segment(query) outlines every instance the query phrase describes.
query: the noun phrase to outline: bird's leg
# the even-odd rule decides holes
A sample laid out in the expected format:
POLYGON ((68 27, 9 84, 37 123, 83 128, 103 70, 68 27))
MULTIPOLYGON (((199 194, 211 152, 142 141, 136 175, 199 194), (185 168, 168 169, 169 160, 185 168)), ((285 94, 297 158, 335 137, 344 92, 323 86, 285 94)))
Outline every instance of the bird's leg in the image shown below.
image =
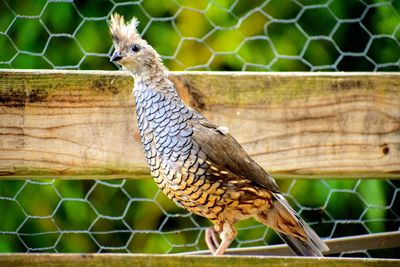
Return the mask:
POLYGON ((223 255, 223 254, 225 251, 230 245, 234 239, 236 237, 237 233, 236 229, 234 229, 233 225, 226 222, 225 222, 223 226, 223 229, 220 235, 221 240, 222 240, 217 250, 213 254, 214 256, 223 255))
POLYGON ((206 243, 212 254, 216 254, 215 253, 220 244, 219 243, 218 239, 217 234, 213 227, 210 227, 206 229, 205 234, 205 239, 206 243))

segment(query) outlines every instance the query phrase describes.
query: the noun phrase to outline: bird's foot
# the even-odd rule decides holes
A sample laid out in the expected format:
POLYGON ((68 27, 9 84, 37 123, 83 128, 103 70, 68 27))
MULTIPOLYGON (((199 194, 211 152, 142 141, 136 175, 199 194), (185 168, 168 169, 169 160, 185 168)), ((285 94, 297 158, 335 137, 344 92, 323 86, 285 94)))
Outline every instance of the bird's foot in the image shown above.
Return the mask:
POLYGON ((228 227, 225 227, 221 234, 221 238, 222 238, 221 242, 219 242, 217 233, 213 227, 207 228, 205 234, 205 238, 207 245, 211 252, 214 256, 218 256, 223 255, 225 251, 229 246, 233 240, 236 235, 236 232, 229 224, 228 227))
POLYGON ((218 240, 217 232, 215 231, 213 227, 210 227, 206 229, 205 234, 205 240, 208 247, 213 255, 215 255, 216 252, 220 245, 220 243, 218 240))

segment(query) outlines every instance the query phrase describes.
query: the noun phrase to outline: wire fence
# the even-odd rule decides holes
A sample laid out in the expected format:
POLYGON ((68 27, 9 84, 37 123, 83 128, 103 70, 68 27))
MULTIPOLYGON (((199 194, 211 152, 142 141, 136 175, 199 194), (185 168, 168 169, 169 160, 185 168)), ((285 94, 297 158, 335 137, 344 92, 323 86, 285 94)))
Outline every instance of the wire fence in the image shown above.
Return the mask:
MULTIPOLYGON (((60 180, 38 181, 31 180, 19 181, 0 181, 0 252, 102 252, 147 253, 175 253, 207 249, 204 240, 204 229, 212 225, 205 219, 189 213, 178 207, 161 193, 150 178, 140 180, 90 180, 78 181, 60 180)), ((293 206, 312 226, 321 237, 329 238, 400 230, 400 184, 398 180, 365 180, 279 180, 280 186, 293 206)), ((247 247, 283 243, 275 233, 252 219, 237 223, 238 235, 231 247, 247 247)), ((380 250, 344 253, 335 256, 385 257, 399 258, 395 249, 380 250)))
POLYGON ((116 65, 109 63, 108 56, 112 50, 112 44, 108 32, 106 20, 114 11, 123 14, 128 18, 136 16, 140 22, 139 29, 147 40, 158 50, 168 68, 172 70, 312 71, 398 71, 400 67, 400 6, 399 1, 352 0, 348 1, 326 0, 269 0, 254 0, 250 1, 236 0, 201 0, 197 1, 175 0, 150 0, 134 1, 112 0, 90 1, 56 0, 0 0, 0 46, 2 50, 0 57, 0 67, 5 68, 105 69, 115 69, 116 65))
MULTIPOLYGON (((0 0, 0 68, 118 69, 108 58, 113 49, 106 22, 111 13, 118 12, 128 17, 135 16, 140 20, 139 30, 161 55, 166 66, 171 70, 301 71, 400 71, 400 1, 353 0, 349 1, 319 0, 267 1, 217 0, 211 1, 161 0, 132 1, 114 0, 88 1, 56 0, 0 0)), ((182 210, 160 193, 151 179, 137 180, 85 180, 79 181, 57 180, 39 180, 0 181, 0 252, 138 252, 173 253, 206 249, 203 230, 210 225, 206 220, 182 210)), ((392 180, 280 180, 279 184, 296 210, 308 221, 321 237, 326 238, 398 230, 400 226, 400 182, 392 180)), ((270 230, 251 219, 238 224, 239 233, 232 247, 245 247, 281 243, 280 239, 270 230)), ((379 250, 342 253, 340 256, 399 257, 394 250, 379 250)))

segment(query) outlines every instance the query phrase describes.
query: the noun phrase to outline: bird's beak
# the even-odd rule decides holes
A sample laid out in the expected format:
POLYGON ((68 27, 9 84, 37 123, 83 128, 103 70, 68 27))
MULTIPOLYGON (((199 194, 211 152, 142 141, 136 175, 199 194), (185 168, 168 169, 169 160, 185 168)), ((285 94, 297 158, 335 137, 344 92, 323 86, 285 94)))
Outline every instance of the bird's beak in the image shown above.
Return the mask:
POLYGON ((115 51, 111 57, 110 60, 110 62, 116 62, 122 59, 123 58, 119 52, 117 51, 115 51))

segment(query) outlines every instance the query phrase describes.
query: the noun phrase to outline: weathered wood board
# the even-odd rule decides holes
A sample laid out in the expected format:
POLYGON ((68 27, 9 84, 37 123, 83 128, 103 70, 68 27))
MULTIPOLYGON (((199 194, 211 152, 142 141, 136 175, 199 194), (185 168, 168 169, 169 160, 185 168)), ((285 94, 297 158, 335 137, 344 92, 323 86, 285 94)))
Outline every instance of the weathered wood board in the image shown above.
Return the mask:
MULTIPOLYGON (((231 133, 262 166, 278 177, 377 177, 400 178, 400 73, 259 73, 205 72, 173 72, 170 76, 185 101, 214 122, 227 126, 231 133)), ((135 178, 148 176, 137 129, 132 96, 133 79, 126 72, 84 71, 34 71, 0 70, 0 178, 43 178, 47 177, 82 178, 135 178)))
POLYGON ((200 256, 157 255, 129 254, 3 254, 0 258, 0 266, 5 267, 23 266, 40 267, 72 267, 81 266, 100 267, 104 266, 115 267, 125 266, 178 267, 178 266, 207 267, 227 266, 234 267, 260 266, 277 267, 287 266, 296 267, 313 267, 317 266, 334 267, 345 267, 349 266, 356 267, 366 267, 370 266, 391 267, 399 266, 400 261, 393 259, 352 258, 318 258, 296 257, 276 257, 254 256, 224 256, 220 257, 200 256))

